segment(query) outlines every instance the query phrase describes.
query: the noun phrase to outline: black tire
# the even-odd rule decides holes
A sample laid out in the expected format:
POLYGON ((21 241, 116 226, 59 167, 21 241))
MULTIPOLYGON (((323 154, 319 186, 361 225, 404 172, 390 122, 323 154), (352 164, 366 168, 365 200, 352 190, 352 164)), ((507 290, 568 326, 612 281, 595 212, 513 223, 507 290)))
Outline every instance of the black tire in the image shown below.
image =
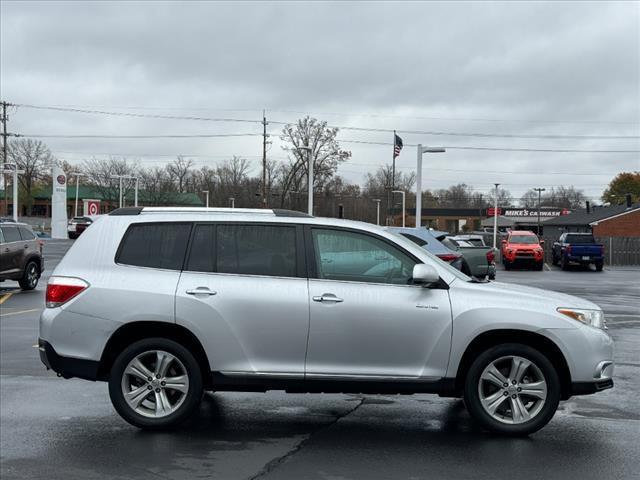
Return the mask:
POLYGON ((548 358, 539 351, 524 344, 508 343, 492 347, 480 354, 472 364, 467 373, 464 384, 464 394, 465 404, 473 419, 477 421, 483 428, 496 433, 513 436, 524 436, 534 433, 546 425, 553 417, 557 409, 560 400, 561 390, 560 380, 557 372, 548 358), (524 423, 514 424, 504 423, 493 418, 483 407, 480 399, 478 385, 483 371, 489 364, 498 359, 510 355, 522 357, 534 363, 542 373, 547 385, 547 394, 543 405, 539 412, 530 420, 524 423))
POLYGON ((19 280, 19 284, 22 290, 32 290, 36 288, 40 277, 40 269, 37 262, 32 260, 28 262, 23 273, 23 277, 19 280))
POLYGON ((560 263, 561 267, 562 270, 564 271, 568 270, 569 264, 569 263, 564 256, 563 256, 560 263))
POLYGON ((540 271, 542 271, 544 267, 544 262, 537 262, 535 266, 535 270, 540 271))
POLYGON ((489 280, 495 280, 496 278, 496 274, 494 274, 496 273, 492 274, 488 276, 489 280))
POLYGON ((595 264, 596 271, 599 272, 603 271, 603 262, 599 262, 595 264))
MULTIPOLYGON (((111 370, 109 380, 109 393, 113 406, 123 419, 132 425, 139 428, 152 430, 169 429, 177 426, 194 413, 199 406, 203 395, 203 381, 201 368, 194 356, 181 344, 165 338, 150 338, 135 342, 123 350, 116 359, 111 370), (158 418, 147 417, 135 411, 125 400, 122 385, 124 372, 130 362, 139 355, 154 350, 160 350, 169 353, 177 358, 185 368, 189 383, 187 392, 184 399, 175 411, 166 416, 158 418)), ((149 394, 154 394, 152 389, 149 394)))
POLYGON ((552 256, 552 265, 557 266, 558 264, 558 260, 554 253, 552 256))
POLYGON ((509 261, 505 260, 504 263, 504 268, 506 271, 510 270, 512 265, 509 261))

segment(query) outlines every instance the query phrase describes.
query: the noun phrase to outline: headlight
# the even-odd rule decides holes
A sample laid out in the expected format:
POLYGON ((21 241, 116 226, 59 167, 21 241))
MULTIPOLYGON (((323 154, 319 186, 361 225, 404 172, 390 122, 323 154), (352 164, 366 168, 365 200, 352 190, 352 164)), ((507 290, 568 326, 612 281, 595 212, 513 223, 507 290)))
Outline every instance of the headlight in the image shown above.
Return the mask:
POLYGON ((562 307, 557 309, 558 312, 592 327, 603 329, 607 329, 605 318, 602 310, 590 310, 570 308, 564 308, 562 307))

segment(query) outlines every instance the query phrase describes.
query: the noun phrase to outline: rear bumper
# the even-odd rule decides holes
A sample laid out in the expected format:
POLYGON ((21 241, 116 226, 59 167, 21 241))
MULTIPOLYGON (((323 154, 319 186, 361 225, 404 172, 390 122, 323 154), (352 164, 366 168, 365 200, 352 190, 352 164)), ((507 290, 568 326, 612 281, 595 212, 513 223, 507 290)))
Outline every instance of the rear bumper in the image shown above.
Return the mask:
POLYGON ((38 343, 40 358, 47 369, 52 370, 64 378, 70 378, 75 377, 94 381, 98 379, 99 362, 90 360, 60 356, 49 343, 39 338, 38 343))
POLYGON ((595 256, 589 255, 584 256, 589 258, 583 260, 583 256, 575 255, 569 255, 565 257, 567 261, 577 263, 598 263, 604 261, 604 257, 599 255, 595 256))

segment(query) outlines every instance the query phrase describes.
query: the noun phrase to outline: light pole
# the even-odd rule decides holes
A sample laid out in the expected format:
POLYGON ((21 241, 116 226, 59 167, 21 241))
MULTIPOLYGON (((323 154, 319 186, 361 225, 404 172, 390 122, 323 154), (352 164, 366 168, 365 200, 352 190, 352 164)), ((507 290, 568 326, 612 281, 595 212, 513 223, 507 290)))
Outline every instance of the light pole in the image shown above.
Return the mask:
POLYGON ((533 188, 535 189, 533 190, 538 192, 538 199, 537 220, 537 234, 539 238, 540 236, 540 218, 541 198, 541 193, 547 189, 543 188, 533 188))
POLYGON ((298 150, 307 150, 308 174, 308 214, 313 216, 313 184, 314 180, 313 173, 312 148, 307 145, 303 146, 297 147, 298 150))
POLYGON ((494 206, 494 218, 493 241, 493 247, 494 251, 496 249, 497 235, 497 230, 498 208, 498 188, 500 184, 499 183, 495 183, 494 206))
POLYGON ((209 208, 209 190, 204 190, 201 192, 206 194, 206 208, 209 208))
POLYGON ((415 224, 416 228, 420 228, 421 224, 422 178, 422 159, 423 153, 444 153, 447 149, 440 147, 423 147, 420 143, 417 146, 417 174, 416 181, 417 185, 416 196, 416 217, 415 224))
POLYGON ((78 208, 79 188, 79 177, 84 176, 86 176, 85 175, 79 172, 74 172, 70 174, 76 177, 76 189, 75 198, 74 213, 74 217, 78 217, 78 208))
POLYGON ((235 207, 235 198, 233 197, 229 197, 229 200, 231 204, 231 208, 234 209, 235 207))
MULTIPOLYGON (((4 165, 2 172, 8 174, 12 174, 13 178, 12 182, 13 202, 12 216, 14 221, 17 222, 18 220, 18 175, 26 172, 23 170, 18 170, 18 166, 17 163, 8 163, 4 163, 4 165), (12 168, 7 168, 7 166, 12 166, 12 168)), ((6 182, 5 184, 5 190, 6 188, 6 182)))
POLYGON ((405 228, 405 214, 406 210, 405 197, 405 192, 401 190, 393 190, 392 193, 400 193, 402 196, 402 228, 405 228))
POLYGON ((122 189, 123 185, 123 179, 131 179, 135 180, 134 206, 138 207, 138 194, 139 178, 135 176, 127 175, 112 175, 111 178, 115 179, 119 179, 119 208, 123 208, 123 193, 122 189))
POLYGON ((373 199, 374 203, 375 201, 377 205, 376 207, 377 211, 377 225, 380 225, 380 205, 381 199, 373 199))

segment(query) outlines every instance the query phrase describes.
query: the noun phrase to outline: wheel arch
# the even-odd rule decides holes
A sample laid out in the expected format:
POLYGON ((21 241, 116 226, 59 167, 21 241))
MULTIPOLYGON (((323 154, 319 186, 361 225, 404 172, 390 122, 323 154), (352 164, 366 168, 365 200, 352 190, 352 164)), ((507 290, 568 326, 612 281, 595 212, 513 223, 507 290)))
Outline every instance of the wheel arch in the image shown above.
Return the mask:
POLYGON ((561 388, 561 399, 568 399, 571 395, 571 373, 566 358, 558 346, 549 338, 537 333, 523 330, 509 329, 498 329, 484 332, 480 334, 471 341, 465 350, 458 367, 455 378, 455 389, 456 395, 462 395, 466 375, 475 358, 484 351, 494 346, 505 343, 520 343, 534 348, 547 357, 556 368, 560 378, 561 388))
POLYGON ((139 340, 155 337, 162 337, 179 343, 186 348, 193 354, 201 368, 203 383, 206 389, 212 386, 210 365, 206 354, 201 342, 191 331, 184 327, 173 323, 150 321, 138 321, 125 324, 118 328, 111 336, 105 346, 99 364, 97 376, 99 380, 108 380, 111 368, 119 353, 123 351, 126 347, 139 340))
POLYGON ((42 270, 43 260, 41 256, 36 254, 33 254, 28 257, 27 258, 24 264, 24 267, 23 272, 31 261, 35 261, 37 264, 40 272, 42 272, 42 270))

